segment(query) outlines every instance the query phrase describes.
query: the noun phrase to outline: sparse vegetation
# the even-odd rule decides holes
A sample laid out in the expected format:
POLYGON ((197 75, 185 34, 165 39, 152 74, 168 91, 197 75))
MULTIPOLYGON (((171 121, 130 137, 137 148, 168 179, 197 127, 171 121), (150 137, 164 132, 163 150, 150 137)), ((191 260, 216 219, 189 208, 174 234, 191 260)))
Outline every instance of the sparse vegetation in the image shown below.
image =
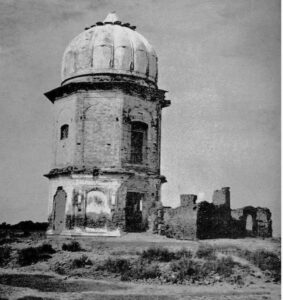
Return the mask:
POLYGON ((82 251, 83 249, 81 247, 80 243, 74 240, 69 243, 64 243, 62 246, 62 250, 66 251, 75 252, 82 251))
MULTIPOLYGON (((213 276, 216 275, 223 280, 228 280, 234 271, 234 267, 239 265, 229 255, 228 257, 224 256, 218 259, 216 258, 215 254, 211 252, 210 248, 206 247, 203 251, 198 250, 198 255, 202 257, 200 259, 196 254, 194 258, 192 252, 184 248, 177 251, 171 251, 167 248, 155 247, 151 247, 139 254, 137 258, 121 258, 113 257, 99 263, 95 271, 103 271, 107 273, 118 274, 121 276, 121 280, 125 281, 154 279, 158 282, 179 283, 193 282, 197 281, 201 282, 208 279, 213 280, 213 276), (160 271, 165 268, 166 272, 160 271), (211 259, 215 256, 215 260, 211 259)), ((238 283, 234 280, 230 281, 233 282, 238 283)))
POLYGON ((141 253, 141 258, 144 259, 151 261, 169 262, 173 260, 183 258, 181 257, 191 258, 193 253, 185 248, 183 248, 175 252, 171 251, 166 248, 158 247, 151 247, 141 253))
POLYGON ((90 259, 85 255, 83 255, 78 258, 73 259, 71 264, 71 268, 82 268, 86 266, 87 265, 92 265, 92 263, 90 259))
POLYGON ((52 247, 51 245, 47 244, 42 244, 41 246, 35 247, 29 247, 21 249, 18 252, 18 262, 20 266, 24 266, 32 264, 37 262, 41 260, 45 260, 50 258, 52 256, 49 254, 52 254, 56 252, 52 247))
POLYGON ((193 253, 185 248, 183 248, 179 250, 174 253, 175 257, 175 259, 188 258, 192 258, 193 254, 193 253))
POLYGON ((139 259, 132 264, 131 264, 129 269, 121 274, 121 280, 126 281, 136 280, 143 279, 150 279, 157 278, 161 276, 161 272, 159 266, 155 261, 151 263, 145 260, 139 259))
POLYGON ((20 266, 24 266, 29 265, 35 263, 39 260, 38 253, 37 249, 34 247, 26 247, 28 248, 24 248, 18 251, 18 264, 19 262, 20 266))
POLYGON ((0 248, 0 266, 3 266, 7 264, 10 258, 12 250, 11 247, 7 246, 3 246, 1 247, 0 248))
POLYGON ((130 267, 130 261, 126 259, 120 258, 108 258, 107 260, 98 265, 97 270, 101 270, 110 272, 111 273, 122 273, 128 271, 130 267))
POLYGON ((276 281, 280 281, 281 277, 281 262, 280 257, 278 257, 275 253, 262 249, 261 251, 260 249, 255 251, 243 250, 240 253, 240 255, 262 270, 262 271, 266 271, 270 272, 271 277, 276 281))
MULTIPOLYGON (((123 281, 140 281, 157 284, 213 284, 217 282, 225 282, 242 286, 251 280, 252 276, 256 279, 280 282, 280 257, 275 253, 280 252, 274 246, 274 251, 254 250, 260 248, 252 247, 244 251, 243 245, 227 241, 200 242, 196 250, 196 242, 192 243, 191 250, 189 242, 184 243, 185 247, 181 248, 173 244, 169 248, 157 246, 147 248, 134 244, 129 247, 122 244, 113 247, 106 242, 91 242, 92 251, 86 252, 82 248, 90 249, 90 245, 84 240, 81 245, 77 240, 66 240, 61 249, 74 253, 68 253, 59 252, 48 264, 50 269, 62 275, 73 276, 80 276, 99 279, 119 278, 123 281), (237 260, 237 256, 243 258, 237 260)), ((0 266, 14 265, 17 261, 20 266, 25 266, 49 259, 55 252, 51 244, 59 245, 52 241, 48 243, 38 244, 39 238, 28 238, 29 247, 23 248, 22 243, 26 239, 22 237, 17 237, 19 243, 0 246, 0 266)), ((262 241, 257 242, 262 246, 262 241)))
POLYGON ((216 258, 215 253, 215 251, 213 247, 207 244, 203 244, 202 246, 201 244, 196 252, 196 257, 201 258, 207 259, 208 260, 212 260, 216 258))
POLYGON ((151 261, 169 262, 175 258, 175 253, 170 251, 166 248, 158 247, 151 247, 141 253, 141 258, 144 259, 151 261))
POLYGON ((222 278, 227 280, 233 273, 233 269, 236 264, 231 257, 223 257, 220 259, 216 259, 215 261, 209 260, 202 261, 195 259, 191 259, 181 258, 180 260, 174 261, 170 264, 171 277, 167 277, 167 281, 171 281, 173 283, 179 283, 188 282, 201 281, 205 280, 209 278, 213 279, 214 274, 222 278))
POLYGON ((4 230, 21 231, 25 232, 34 231, 46 231, 48 226, 48 223, 46 222, 34 222, 30 220, 28 221, 22 221, 14 225, 8 224, 5 222, 1 223, 0 226, 0 230, 4 230))

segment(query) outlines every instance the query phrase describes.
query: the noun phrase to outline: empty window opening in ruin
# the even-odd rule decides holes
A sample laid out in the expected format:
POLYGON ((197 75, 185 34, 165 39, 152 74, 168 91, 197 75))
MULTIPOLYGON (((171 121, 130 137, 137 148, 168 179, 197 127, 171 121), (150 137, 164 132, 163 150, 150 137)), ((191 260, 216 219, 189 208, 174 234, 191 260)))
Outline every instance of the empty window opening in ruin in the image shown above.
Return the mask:
POLYGON ((133 122, 131 126, 131 155, 130 159, 131 163, 137 164, 141 164, 145 161, 146 157, 147 137, 147 131, 148 127, 147 124, 140 122, 133 122))
POLYGON ((67 124, 65 124, 61 126, 60 131, 60 140, 67 139, 68 137, 69 129, 69 125, 67 124))
POLYGON ((251 215, 247 215, 246 222, 246 230, 248 231, 252 231, 253 229, 253 219, 251 215))

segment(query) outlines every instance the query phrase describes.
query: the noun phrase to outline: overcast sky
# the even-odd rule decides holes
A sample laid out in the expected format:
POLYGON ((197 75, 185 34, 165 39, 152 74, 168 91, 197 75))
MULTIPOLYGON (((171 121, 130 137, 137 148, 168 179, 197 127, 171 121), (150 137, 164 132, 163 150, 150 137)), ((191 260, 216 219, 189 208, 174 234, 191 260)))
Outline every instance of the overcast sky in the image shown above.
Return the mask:
POLYGON ((151 0, 110 0, 40 0, 0 0, 0 138, 1 174, 0 183, 1 195, 0 223, 4 221, 13 223, 23 220, 47 221, 48 180, 42 176, 50 170, 51 156, 52 104, 42 94, 60 85, 60 71, 63 52, 68 43, 86 27, 104 19, 108 12, 116 11, 121 20, 137 26, 137 31, 146 37, 156 50, 159 60, 159 87, 168 91, 167 98, 172 100, 172 106, 163 110, 162 137, 162 174, 166 176, 168 181, 162 188, 163 204, 174 206, 179 205, 179 193, 197 193, 201 199, 211 201, 213 190, 230 185, 232 209, 248 205, 269 207, 272 211, 274 232, 279 234, 280 222, 280 0, 151 0))

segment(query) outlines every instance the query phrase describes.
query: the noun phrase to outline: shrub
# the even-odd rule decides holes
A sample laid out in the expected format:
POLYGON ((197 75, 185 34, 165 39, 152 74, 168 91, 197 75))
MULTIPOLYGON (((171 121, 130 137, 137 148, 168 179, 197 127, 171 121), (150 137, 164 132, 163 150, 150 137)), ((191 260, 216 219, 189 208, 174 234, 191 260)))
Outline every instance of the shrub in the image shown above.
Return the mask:
POLYGON ((53 270, 57 273, 61 275, 65 275, 66 273, 66 268, 60 263, 56 263, 54 267, 53 266, 53 270))
POLYGON ((200 258, 209 259, 207 260, 212 260, 216 258, 215 253, 215 252, 212 246, 208 245, 200 245, 197 251, 196 252, 196 257, 200 258))
POLYGON ((235 263, 231 256, 227 256, 229 257, 222 257, 221 259, 217 259, 216 264, 216 269, 215 271, 220 275, 225 277, 229 277, 233 273, 233 269, 237 263, 235 263))
POLYGON ((14 237, 4 237, 6 238, 1 238, 0 241, 0 245, 3 245, 13 243, 18 241, 19 240, 14 237))
POLYGON ((80 257, 72 260, 71 267, 72 268, 82 268, 86 266, 87 265, 92 265, 92 264, 91 260, 85 255, 83 255, 80 257))
POLYGON ((75 252, 82 251, 82 249, 79 242, 75 241, 71 241, 69 244, 65 244, 65 242, 62 246, 62 250, 66 251, 75 252))
POLYGON ((11 251, 12 251, 11 247, 5 246, 1 247, 0 248, 0 266, 3 266, 7 264, 9 259, 11 255, 11 251))
POLYGON ((193 255, 191 251, 187 250, 186 248, 182 248, 182 249, 175 252, 174 258, 178 260, 179 259, 184 258, 182 257, 188 258, 192 258, 193 255))
POLYGON ((22 266, 31 265, 29 264, 35 263, 41 260, 49 259, 51 257, 50 254, 52 254, 56 252, 52 247, 51 245, 47 244, 42 244, 41 246, 35 247, 29 247, 18 250, 18 263, 22 266))
POLYGON ((35 263, 39 260, 38 253, 37 249, 34 247, 27 247, 29 248, 25 248, 18 251, 18 263, 22 266, 31 265, 29 264, 35 263))
POLYGON ((149 263, 148 261, 142 260, 139 259, 134 262, 127 271, 124 272, 121 277, 121 280, 126 281, 131 280, 146 279, 150 279, 157 278, 161 276, 161 272, 159 267, 157 263, 149 263))
POLYGON ((56 252, 52 247, 52 245, 46 243, 42 244, 43 245, 37 247, 37 248, 40 253, 44 253, 53 254, 56 252))
POLYGON ((101 270, 106 271, 113 273, 122 273, 128 271, 130 267, 130 263, 127 259, 115 258, 109 258, 97 267, 97 270, 101 270))
POLYGON ((157 261, 164 262, 168 262, 174 259, 175 259, 175 254, 174 252, 170 252, 167 248, 157 247, 151 247, 141 253, 141 257, 142 259, 146 259, 150 261, 157 261))
POLYGON ((189 280, 193 275, 197 273, 196 268, 197 270, 197 267, 196 262, 190 259, 182 258, 180 260, 174 261, 170 264, 170 268, 173 273, 175 273, 175 275, 172 279, 174 283, 180 281, 178 282, 182 282, 185 280, 189 280))

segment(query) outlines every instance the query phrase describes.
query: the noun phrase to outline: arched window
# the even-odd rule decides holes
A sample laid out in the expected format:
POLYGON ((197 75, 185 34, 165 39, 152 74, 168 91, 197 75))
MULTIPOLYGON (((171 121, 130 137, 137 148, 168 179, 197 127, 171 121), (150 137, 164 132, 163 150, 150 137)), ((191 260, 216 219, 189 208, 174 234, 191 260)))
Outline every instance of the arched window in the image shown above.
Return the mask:
POLYGON ((130 162, 136 164, 142 164, 144 161, 146 157, 147 137, 147 128, 148 128, 147 124, 140 122, 132 122, 131 129, 131 153, 130 162))
POLYGON ((251 215, 249 215, 251 214, 247 215, 246 222, 246 230, 251 231, 253 230, 253 220, 251 215))
POLYGON ((61 126, 60 131, 60 140, 67 139, 68 137, 69 125, 67 124, 63 124, 65 125, 61 126))

